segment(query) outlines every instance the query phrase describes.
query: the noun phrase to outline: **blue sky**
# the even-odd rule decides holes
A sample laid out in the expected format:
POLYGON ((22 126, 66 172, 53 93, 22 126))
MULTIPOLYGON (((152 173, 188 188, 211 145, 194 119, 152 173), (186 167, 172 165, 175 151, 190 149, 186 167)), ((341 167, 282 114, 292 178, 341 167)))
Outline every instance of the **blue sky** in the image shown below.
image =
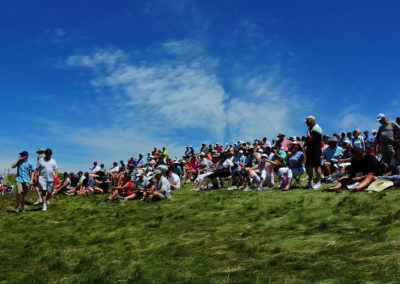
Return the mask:
POLYGON ((114 161, 149 152, 153 146, 166 146, 173 157, 181 155, 186 145, 198 146, 201 142, 220 143, 266 137, 272 141, 281 130, 288 135, 303 135, 307 129, 303 121, 307 115, 315 115, 324 132, 330 134, 336 131, 377 128, 376 115, 382 111, 391 119, 399 116, 400 96, 399 66, 400 58, 400 19, 397 14, 400 4, 396 1, 188 1, 116 1, 31 1, 5 0, 0 3, 1 62, 0 77, 3 121, 0 148, 0 169, 7 168, 23 149, 33 152, 40 147, 51 147, 61 170, 87 169, 94 159, 105 163, 107 168, 114 161))

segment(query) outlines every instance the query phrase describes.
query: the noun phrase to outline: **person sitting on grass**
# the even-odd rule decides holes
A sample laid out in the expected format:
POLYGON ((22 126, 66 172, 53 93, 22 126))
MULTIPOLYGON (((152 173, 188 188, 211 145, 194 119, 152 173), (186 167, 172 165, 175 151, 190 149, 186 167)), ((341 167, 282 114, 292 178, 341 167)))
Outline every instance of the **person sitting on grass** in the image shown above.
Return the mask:
POLYGON ((285 191, 291 189, 291 183, 293 176, 302 175, 305 171, 305 152, 303 147, 301 143, 296 141, 297 142, 292 142, 291 152, 287 154, 289 158, 288 161, 289 167, 284 167, 279 169, 278 171, 279 183, 279 187, 285 191))
POLYGON ((87 172, 85 172, 85 179, 82 185, 80 190, 75 193, 78 195, 86 194, 90 194, 94 193, 95 183, 95 181, 93 177, 87 172))
POLYGON ((114 187, 112 193, 103 201, 106 202, 111 202, 113 198, 115 198, 118 194, 120 197, 121 200, 122 198, 133 194, 134 192, 134 186, 131 180, 131 175, 129 172, 125 172, 124 175, 124 177, 121 183, 121 185, 117 186, 114 187))
POLYGON ((375 179, 375 177, 380 175, 380 171, 377 159, 373 156, 365 152, 360 148, 357 147, 352 149, 352 154, 353 156, 351 160, 350 173, 350 177, 342 177, 338 182, 336 186, 326 189, 326 191, 334 191, 338 193, 342 192, 342 188, 349 188, 353 191, 360 191, 366 189, 375 179))
POLYGON ((95 185, 93 193, 96 194, 104 194, 108 193, 108 189, 110 184, 110 181, 105 174, 105 172, 101 171, 99 171, 97 180, 95 180, 95 185))
POLYGON ((158 201, 171 198, 170 192, 171 190, 170 184, 167 179, 168 178, 165 178, 160 170, 155 170, 154 172, 154 176, 156 183, 154 188, 153 186, 150 192, 148 192, 147 201, 150 202, 158 201))
POLYGON ((63 177, 63 179, 61 183, 57 186, 55 188, 52 194, 53 196, 60 192, 66 194, 67 194, 70 189, 71 185, 71 181, 67 172, 64 172, 63 177))
POLYGON ((79 191, 82 189, 83 183, 86 178, 83 174, 82 170, 81 172, 80 170, 78 173, 78 182, 75 186, 71 186, 69 192, 68 190, 68 195, 74 195, 79 191))
POLYGON ((180 183, 180 179, 178 175, 173 172, 174 171, 169 170, 166 174, 168 180, 170 184, 171 190, 180 189, 181 185, 180 183))
POLYGON ((344 151, 341 147, 337 145, 337 138, 335 137, 330 137, 328 140, 328 144, 329 146, 324 150, 322 154, 323 156, 323 170, 328 176, 328 181, 329 179, 330 181, 332 172, 335 172, 337 168, 337 164, 339 160, 340 160, 342 156, 344 151))
POLYGON ((141 170, 139 170, 136 175, 136 180, 134 183, 134 193, 120 199, 119 200, 120 202, 124 202, 128 200, 138 199, 142 199, 145 195, 146 189, 149 185, 150 183, 149 179, 145 176, 145 171, 141 170))
POLYGON ((196 155, 193 155, 187 162, 186 166, 184 168, 184 179, 183 183, 186 183, 191 182, 191 181, 193 174, 197 173, 198 165, 198 159, 196 155))

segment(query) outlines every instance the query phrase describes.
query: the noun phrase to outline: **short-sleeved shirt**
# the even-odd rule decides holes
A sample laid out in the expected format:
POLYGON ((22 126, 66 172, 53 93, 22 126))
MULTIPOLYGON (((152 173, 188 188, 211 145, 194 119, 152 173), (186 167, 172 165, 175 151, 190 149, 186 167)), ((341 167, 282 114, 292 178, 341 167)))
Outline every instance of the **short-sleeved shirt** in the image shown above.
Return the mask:
POLYGON ((31 173, 35 170, 35 167, 33 163, 29 160, 24 160, 26 161, 20 160, 17 164, 17 174, 16 181, 21 183, 25 183, 30 182, 31 178, 30 177, 31 173))
POLYGON ((54 159, 46 160, 43 158, 38 161, 37 168, 39 172, 39 180, 51 182, 54 181, 54 175, 56 169, 57 171, 57 165, 54 159))
POLYGON ((86 186, 89 186, 94 187, 95 185, 95 181, 93 177, 89 176, 88 179, 86 186))
POLYGON ((326 148, 325 149, 323 153, 323 157, 324 156, 327 162, 338 162, 338 158, 339 156, 343 156, 344 151, 342 147, 337 146, 333 148, 331 148, 330 146, 326 148))
MULTIPOLYGON (((282 158, 281 164, 284 166, 286 166, 286 160, 287 154, 283 149, 278 151, 280 152, 278 153, 282 158)), ((279 161, 278 157, 273 153, 272 152, 271 160, 274 161, 279 161)))
POLYGON ((64 190, 69 190, 71 186, 71 181, 69 177, 68 177, 62 181, 61 185, 62 185, 66 184, 66 188, 65 186, 64 190))
POLYGON ((369 173, 374 173, 375 177, 380 175, 380 171, 377 159, 374 156, 367 153, 360 161, 357 161, 354 157, 351 159, 350 174, 351 177, 355 177, 355 176, 358 172, 362 172, 364 176, 365 175, 369 173))
POLYGON ((400 129, 400 126, 396 123, 392 121, 388 121, 385 125, 381 125, 378 130, 377 136, 378 138, 378 142, 382 144, 391 144, 393 141, 396 134, 400 129))
POLYGON ((135 188, 138 189, 139 187, 144 189, 147 188, 150 182, 149 181, 145 176, 142 180, 138 179, 136 180, 135 184, 135 188))
POLYGON ((317 124, 315 124, 311 129, 310 134, 313 138, 311 141, 307 142, 307 152, 312 152, 321 153, 321 144, 322 132, 322 128, 317 124))
POLYGON ((173 173, 172 174, 171 178, 168 178, 168 181, 171 183, 177 182, 176 183, 175 187, 179 189, 180 187, 180 180, 179 176, 173 173))
POLYGON ((172 171, 179 176, 182 174, 182 169, 180 165, 175 165, 177 166, 173 166, 172 171))
MULTIPOLYGON (((298 151, 296 152, 290 156, 289 160, 289 164, 290 168, 294 168, 294 167, 298 161, 303 155, 304 158, 304 153, 302 151, 298 151)), ((298 167, 304 168, 304 162, 298 167)))
POLYGON ((357 137, 359 138, 352 138, 352 143, 353 147, 356 147, 361 149, 363 148, 363 144, 364 140, 362 136, 357 137))
POLYGON ((168 179, 163 176, 162 175, 159 181, 157 181, 156 187, 156 191, 164 190, 166 198, 171 198, 170 191, 171 191, 170 184, 168 180, 168 179))

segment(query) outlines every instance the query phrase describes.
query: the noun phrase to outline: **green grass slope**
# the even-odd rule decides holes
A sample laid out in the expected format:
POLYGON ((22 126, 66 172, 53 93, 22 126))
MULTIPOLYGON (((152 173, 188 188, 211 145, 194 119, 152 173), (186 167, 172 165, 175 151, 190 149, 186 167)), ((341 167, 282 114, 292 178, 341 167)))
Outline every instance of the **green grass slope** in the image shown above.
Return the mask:
MULTIPOLYGON (((396 188, 372 195, 346 192, 339 194, 310 190, 247 192, 227 191, 190 192, 189 185, 173 193, 173 200, 155 203, 134 202, 103 204, 104 196, 57 197, 52 200, 47 212, 35 211, 36 206, 27 206, 27 212, 18 214, 10 213, 14 208, 14 195, 0 196, 0 282, 9 283, 177 283, 300 283, 321 282, 325 283, 400 282, 400 192, 396 188)), ((31 192, 27 200, 34 202, 34 196, 31 192)))

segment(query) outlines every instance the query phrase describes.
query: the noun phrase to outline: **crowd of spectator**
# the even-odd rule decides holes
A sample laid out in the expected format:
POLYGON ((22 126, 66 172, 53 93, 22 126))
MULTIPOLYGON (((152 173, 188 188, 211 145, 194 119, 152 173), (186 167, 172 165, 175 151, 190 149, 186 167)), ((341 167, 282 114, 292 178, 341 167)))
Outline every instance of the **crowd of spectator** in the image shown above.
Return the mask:
MULTIPOLYGON (((400 184, 400 117, 396 122, 388 120, 384 114, 379 114, 376 121, 380 123, 378 130, 366 130, 362 132, 357 128, 350 132, 334 133, 330 135, 325 134, 314 116, 308 116, 304 121, 307 127, 306 135, 302 137, 288 137, 283 133, 279 133, 276 140, 270 142, 266 137, 245 142, 240 140, 235 143, 217 144, 202 144, 198 152, 191 146, 186 147, 183 157, 171 159, 165 147, 161 149, 154 148, 152 152, 145 155, 140 153, 137 158, 132 157, 125 161, 115 162, 109 169, 95 161, 88 172, 64 173, 61 182, 54 171, 54 188, 44 189, 43 183, 38 183, 37 174, 27 175, 19 182, 28 184, 39 194, 35 204, 47 205, 44 195, 49 199, 56 194, 64 194, 69 196, 97 194, 106 194, 105 202, 116 200, 123 202, 135 199, 147 202, 153 202, 171 198, 171 191, 181 189, 181 183, 193 182, 193 191, 226 188, 230 190, 259 191, 275 188, 285 191, 295 188, 299 188, 302 180, 307 180, 307 184, 301 188, 319 190, 323 182, 333 185, 324 190, 340 193, 344 189, 355 191, 366 190, 370 192, 381 190, 382 186, 373 185, 385 180, 385 187, 400 184), (301 179, 303 174, 307 174, 305 178, 301 179)), ((51 167, 43 163, 52 161, 51 156, 40 156, 45 149, 38 149, 38 166, 27 165, 27 152, 20 152, 21 157, 12 165, 21 171, 25 170, 39 172, 43 171, 43 167, 55 171, 58 169, 54 162, 51 167)), ((25 192, 27 188, 21 186, 17 192, 25 192)))

